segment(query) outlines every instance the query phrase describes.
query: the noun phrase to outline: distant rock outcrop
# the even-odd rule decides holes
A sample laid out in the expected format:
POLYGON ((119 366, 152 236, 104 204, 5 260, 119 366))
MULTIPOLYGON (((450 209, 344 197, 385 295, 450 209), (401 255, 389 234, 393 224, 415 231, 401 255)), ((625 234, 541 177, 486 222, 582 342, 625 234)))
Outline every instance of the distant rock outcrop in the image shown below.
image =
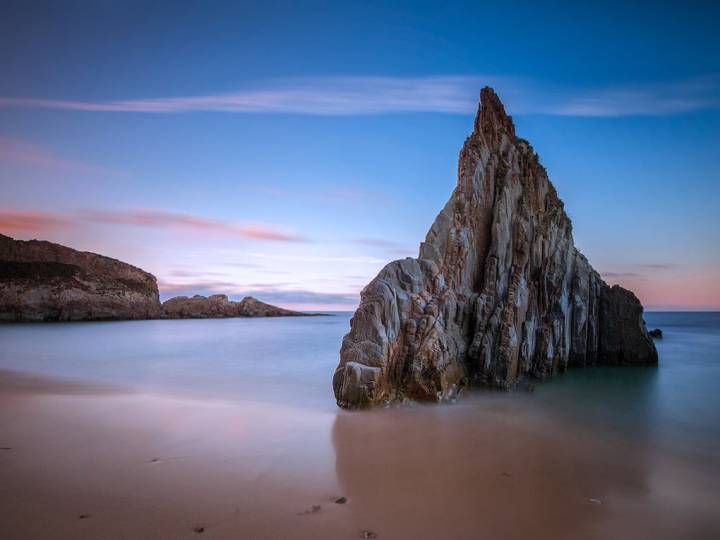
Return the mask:
POLYGON ((182 296, 171 298, 162 304, 162 314, 163 318, 179 319, 184 318, 214 318, 237 317, 269 317, 292 316, 306 316, 310 314, 285 309, 262 302, 250 296, 245 297, 240 302, 230 301, 226 295, 218 294, 206 297, 198 295, 192 297, 182 296))
POLYGON ((312 315, 270 305, 249 296, 238 302, 230 301, 226 295, 175 297, 160 305, 156 276, 130 265, 102 255, 78 251, 61 245, 39 240, 21 241, 0 234, 0 322, 31 321, 57 321, 204 318, 239 317, 271 317, 312 315))
POLYGON ((161 313, 156 277, 138 268, 114 259, 92 253, 79 251, 46 241, 20 241, 0 234, 0 321, 66 321, 89 320, 140 319, 157 317, 161 313))
POLYGON ((618 286, 609 287, 574 246, 571 222, 532 145, 516 136, 513 123, 493 90, 484 87, 473 131, 460 152, 457 187, 430 229, 417 259, 409 258, 389 263, 361 293, 361 302, 352 319, 350 332, 345 336, 332 386, 339 406, 351 408, 408 400, 439 401, 451 399, 471 383, 508 389, 526 377, 543 377, 570 367, 597 364, 657 364, 657 352, 646 330, 640 303, 633 293, 618 286))

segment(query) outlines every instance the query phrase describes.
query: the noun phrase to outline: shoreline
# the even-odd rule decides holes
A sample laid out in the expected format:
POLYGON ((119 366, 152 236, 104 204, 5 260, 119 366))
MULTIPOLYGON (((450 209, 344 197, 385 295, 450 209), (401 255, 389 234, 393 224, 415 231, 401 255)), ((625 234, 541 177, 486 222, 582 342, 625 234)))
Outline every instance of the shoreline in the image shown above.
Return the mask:
POLYGON ((337 316, 333 313, 303 313, 292 315, 270 315, 254 316, 248 315, 205 317, 169 317, 165 316, 144 318, 106 318, 74 319, 62 320, 58 319, 38 320, 23 319, 19 320, 0 319, 0 325, 27 324, 35 325, 44 324, 73 323, 112 322, 147 321, 172 320, 202 320, 247 319, 277 319, 288 318, 311 317, 330 317, 337 316))
POLYGON ((187 398, 4 371, 0 373, 0 425, 2 429, 0 459, 0 536, 8 538, 198 538, 359 538, 364 529, 384 538, 603 538, 643 534, 657 538, 709 538, 720 530, 720 521, 711 508, 718 480, 669 455, 654 455, 651 448, 546 415, 540 410, 527 410, 525 399, 468 399, 452 406, 427 406, 356 412, 317 410, 279 404, 187 398), (346 505, 333 502, 346 496, 346 505))

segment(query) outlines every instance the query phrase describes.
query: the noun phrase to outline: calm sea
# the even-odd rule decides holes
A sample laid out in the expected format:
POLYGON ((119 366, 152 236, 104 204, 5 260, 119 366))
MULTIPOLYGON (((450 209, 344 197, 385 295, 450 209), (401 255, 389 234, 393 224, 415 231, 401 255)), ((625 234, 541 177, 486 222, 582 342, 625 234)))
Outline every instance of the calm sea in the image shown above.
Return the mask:
MULTIPOLYGON (((0 329, 0 368, 80 380, 130 386, 148 391, 236 400, 277 403, 326 411, 336 410, 331 385, 341 340, 349 325, 349 312, 325 317, 258 319, 180 320, 2 325, 0 329)), ((468 407, 482 407, 484 400, 507 401, 519 415, 530 410, 614 432, 643 445, 654 445, 688 457, 720 462, 720 313, 647 312, 648 328, 662 328, 665 337, 657 342, 660 359, 659 368, 618 368, 610 367, 578 369, 537 384, 533 394, 482 392, 454 407, 468 413, 468 407)))

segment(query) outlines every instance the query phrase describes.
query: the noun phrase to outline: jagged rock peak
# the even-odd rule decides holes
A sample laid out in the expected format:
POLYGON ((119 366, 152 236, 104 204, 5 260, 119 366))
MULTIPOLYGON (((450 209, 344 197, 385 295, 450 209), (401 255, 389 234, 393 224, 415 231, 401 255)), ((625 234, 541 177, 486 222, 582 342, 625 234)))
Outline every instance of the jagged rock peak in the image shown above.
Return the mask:
POLYGON ((515 137, 515 129, 511 118, 506 112, 504 106, 495 92, 491 87, 487 86, 480 91, 480 102, 474 124, 474 134, 482 133, 486 136, 496 133, 500 130, 503 130, 511 136, 515 137))
POLYGON ((574 246, 571 222, 539 159, 528 142, 516 136, 514 125, 494 91, 490 87, 483 88, 474 128, 459 154, 457 187, 431 227, 417 257, 389 263, 362 292, 360 305, 352 318, 350 332, 344 337, 333 385, 339 406, 351 408, 408 400, 439 401, 451 399, 471 384, 509 388, 528 377, 540 378, 577 365, 605 363, 655 364, 658 356, 642 319, 642 306, 634 294, 617 286, 609 287, 574 246))

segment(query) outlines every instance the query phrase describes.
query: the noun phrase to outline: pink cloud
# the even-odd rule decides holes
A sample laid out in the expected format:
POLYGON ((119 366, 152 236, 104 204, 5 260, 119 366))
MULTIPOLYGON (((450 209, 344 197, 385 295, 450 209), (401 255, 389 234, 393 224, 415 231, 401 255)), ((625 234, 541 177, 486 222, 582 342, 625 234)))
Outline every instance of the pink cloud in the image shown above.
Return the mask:
POLYGON ((125 176, 122 172, 102 167, 60 158, 50 150, 38 145, 17 139, 0 136, 0 161, 27 166, 64 171, 75 173, 111 176, 125 176))
POLYGON ((91 210, 74 213, 58 213, 28 210, 7 209, 0 211, 0 231, 18 234, 33 234, 47 232, 61 226, 78 226, 85 222, 146 227, 151 228, 192 230, 210 234, 228 235, 252 240, 282 242, 307 242, 305 238, 272 225, 264 224, 245 224, 193 215, 157 210, 144 209, 120 211, 91 210))
POLYGON ((73 224, 73 220, 66 215, 62 214, 48 212, 16 210, 11 209, 5 210, 0 210, 0 232, 11 234, 30 234, 47 233, 61 227, 66 227, 73 224))
POLYGON ((240 237, 248 239, 287 242, 303 242, 308 240, 300 236, 283 230, 273 225, 259 224, 245 224, 193 215, 159 210, 140 209, 138 210, 116 211, 88 211, 81 213, 82 219, 99 223, 122 224, 158 228, 178 228, 240 237))

